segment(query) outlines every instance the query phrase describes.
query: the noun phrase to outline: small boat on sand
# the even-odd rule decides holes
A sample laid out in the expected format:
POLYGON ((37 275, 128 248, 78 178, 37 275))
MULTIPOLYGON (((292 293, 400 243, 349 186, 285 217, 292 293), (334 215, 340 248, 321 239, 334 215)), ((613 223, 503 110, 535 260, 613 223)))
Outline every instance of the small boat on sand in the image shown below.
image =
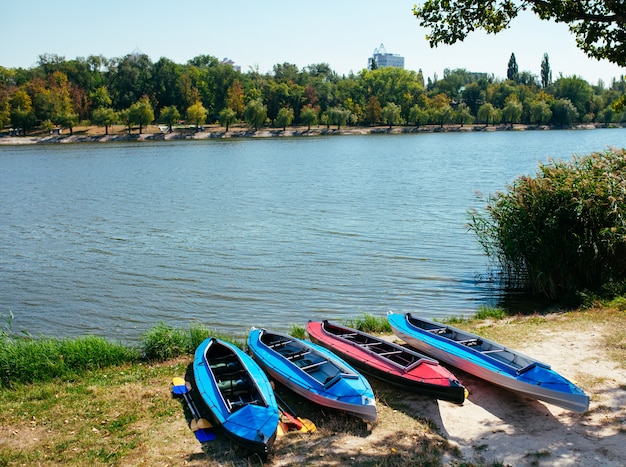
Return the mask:
POLYGON ((368 381, 352 367, 333 353, 315 344, 283 334, 262 329, 252 329, 248 337, 248 350, 259 365, 274 379, 298 394, 320 405, 343 411, 373 423, 378 418, 374 393, 368 381))
POLYGON ((587 411, 589 404, 589 396, 580 388, 553 370, 549 365, 490 340, 483 338, 478 335, 407 313, 403 315, 388 313, 388 320, 394 333, 411 346, 440 360, 485 380, 529 397, 544 401, 573 411, 582 412, 587 411))
POLYGON ((267 454, 275 439, 279 420, 279 411, 272 387, 266 375, 250 356, 232 344, 213 338, 208 338, 196 349, 193 364, 194 376, 199 393, 210 411, 217 425, 221 426, 228 437, 250 450, 263 455, 267 454))
POLYGON ((442 366, 435 360, 412 350, 381 338, 347 327, 325 321, 309 321, 306 329, 312 340, 330 349, 363 372, 399 387, 425 395, 460 404, 464 402, 465 396, 465 388, 449 370, 442 366))

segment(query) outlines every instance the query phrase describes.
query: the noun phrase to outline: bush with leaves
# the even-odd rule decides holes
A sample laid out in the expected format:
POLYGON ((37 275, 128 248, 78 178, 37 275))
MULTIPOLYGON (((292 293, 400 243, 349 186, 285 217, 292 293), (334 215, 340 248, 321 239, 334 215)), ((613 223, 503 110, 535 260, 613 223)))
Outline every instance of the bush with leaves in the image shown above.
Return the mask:
POLYGON ((553 162, 540 165, 537 175, 519 177, 507 190, 488 197, 485 210, 470 212, 469 229, 473 231, 487 254, 498 263, 504 276, 510 283, 523 286, 529 292, 541 294, 552 299, 561 299, 577 292, 607 290, 607 285, 622 283, 626 280, 626 149, 609 149, 582 157, 575 156, 570 162, 553 162))

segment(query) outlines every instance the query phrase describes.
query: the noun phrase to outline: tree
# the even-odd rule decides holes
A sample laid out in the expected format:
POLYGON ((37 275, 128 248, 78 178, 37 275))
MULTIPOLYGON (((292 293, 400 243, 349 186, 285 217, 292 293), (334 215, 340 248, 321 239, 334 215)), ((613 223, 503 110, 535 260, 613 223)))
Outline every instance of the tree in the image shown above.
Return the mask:
POLYGON ((559 99, 552 105, 553 119, 553 123, 557 125, 569 127, 578 118, 579 114, 576 108, 569 99, 559 99))
POLYGON ((10 107, 8 101, 4 101, 6 102, 0 102, 0 131, 3 131, 2 130, 6 124, 10 121, 10 107))
POLYGON ((225 126, 225 131, 228 132, 230 124, 234 123, 236 121, 237 115, 235 111, 228 107, 220 111, 219 115, 219 119, 220 125, 225 126))
POLYGON ((471 113, 468 105, 464 103, 460 103, 454 113, 455 117, 455 121, 461 125, 462 128, 464 124, 469 124, 473 123, 474 119, 471 113))
POLYGON ((36 119, 35 115, 32 109, 32 100, 26 91, 21 89, 17 91, 9 102, 10 110, 10 119, 13 126, 17 128, 19 135, 20 128, 25 132, 30 129, 35 125, 36 119))
POLYGON ((583 116, 591 111, 591 101, 593 94, 593 90, 589 84, 583 79, 576 76, 561 78, 554 83, 554 94, 557 99, 568 99, 575 107, 579 115, 583 116))
POLYGON ((417 127, 428 123, 428 112, 420 107, 420 106, 416 104, 410 109, 409 116, 409 122, 413 122, 417 127))
POLYGON ((227 107, 234 111, 236 118, 242 118, 245 107, 244 96, 244 92, 242 84, 240 80, 236 78, 230 86, 227 91, 227 107))
POLYGON ((392 126, 401 122, 401 107, 394 103, 388 103, 382 110, 382 120, 388 125, 391 130, 392 126))
POLYGON ((549 58, 547 53, 545 53, 542 60, 541 65, 541 85, 545 88, 549 86, 552 82, 552 73, 549 62, 549 58))
POLYGON ((615 0, 598 0, 579 2, 564 0, 426 0, 423 5, 414 7, 413 12, 421 26, 431 30, 427 37, 432 48, 442 44, 453 44, 466 38, 469 33, 477 29, 482 29, 488 33, 496 34, 509 27, 512 21, 521 11, 530 10, 542 20, 551 20, 568 24, 570 30, 574 35, 578 47, 591 57, 599 59, 606 59, 621 66, 626 66, 626 14, 623 3, 615 0))
POLYGON ((109 107, 111 106, 112 102, 107 89, 105 86, 101 86, 89 94, 89 97, 94 108, 109 107))
POLYGON ((139 134, 142 134, 142 130, 144 126, 147 126, 154 121, 154 112, 151 104, 147 96, 143 96, 140 100, 133 104, 131 106, 129 110, 129 121, 131 124, 134 123, 139 125, 139 134))
POLYGON ((78 115, 73 112, 67 112, 61 114, 57 116, 57 123, 62 127, 70 129, 70 135, 73 135, 73 127, 78 123, 79 119, 78 115))
POLYGON ((507 72, 507 79, 514 81, 517 81, 519 72, 518 66, 516 60, 515 54, 513 53, 512 53, 508 63, 507 72))
POLYGON ((244 111, 244 120, 248 123, 251 128, 252 126, 256 132, 259 126, 265 123, 267 116, 267 107, 263 103, 261 99, 256 99, 249 102, 244 111))
POLYGON ((536 124, 543 125, 548 124, 552 116, 552 112, 548 103, 542 100, 535 100, 530 104, 529 113, 530 113, 529 118, 531 124, 536 124))
POLYGON ((179 121, 181 116, 176 106, 166 106, 161 109, 160 115, 160 119, 161 123, 168 125, 168 130, 171 134, 172 130, 172 125, 179 121))
POLYGON ((92 115, 91 122, 96 125, 105 127, 105 134, 108 135, 108 130, 111 125, 115 124, 118 119, 117 113, 113 109, 105 107, 100 107, 93 110, 92 115))
POLYGON ((152 78, 153 66, 149 57, 144 54, 129 54, 118 62, 109 87, 114 109, 123 109, 128 108, 146 95, 153 96, 153 83, 152 78))
POLYGON ((307 130, 310 130, 312 124, 317 124, 317 113, 310 104, 306 104, 302 109, 300 113, 300 122, 307 126, 307 130))
POLYGON ((365 121, 371 125, 375 125, 382 120, 382 107, 378 99, 375 95, 371 95, 368 99, 365 110, 365 121))
POLYGON ((485 126, 499 122, 499 114, 498 110, 494 108, 494 106, 490 103, 486 103, 481 105, 478 111, 477 116, 478 120, 485 123, 485 126))
POLYGON ((328 110, 328 124, 336 124, 339 131, 342 125, 346 125, 350 115, 350 112, 340 107, 334 107, 328 110))
POLYGON ((515 95, 512 95, 507 101, 504 108, 502 110, 502 120, 506 123, 512 124, 521 122, 521 118, 523 111, 523 107, 515 95))
POLYGON ((199 129, 199 125, 205 123, 207 116, 207 111, 200 101, 196 102, 187 109, 187 121, 193 123, 195 126, 197 132, 199 129))
POLYGON ((286 107, 282 107, 278 112, 276 119, 276 125, 283 128, 283 132, 286 130, 286 126, 290 125, 293 121, 294 117, 294 113, 293 109, 286 107))

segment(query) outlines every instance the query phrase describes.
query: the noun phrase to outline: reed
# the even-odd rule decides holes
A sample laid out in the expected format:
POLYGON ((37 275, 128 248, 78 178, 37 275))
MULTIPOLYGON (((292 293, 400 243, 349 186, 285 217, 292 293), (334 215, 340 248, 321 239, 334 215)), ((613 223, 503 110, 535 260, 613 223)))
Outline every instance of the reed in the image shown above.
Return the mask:
POLYGON ((357 317, 344 320, 344 324, 349 327, 368 333, 388 334, 392 332, 391 328, 387 320, 386 316, 375 316, 369 313, 365 313, 357 317))
POLYGON ((141 344, 141 353, 144 359, 151 361, 163 361, 185 355, 192 355, 200 344, 209 337, 215 337, 234 344, 241 348, 243 347, 243 343, 234 336, 221 333, 215 332, 202 325, 196 324, 192 324, 187 330, 173 327, 161 322, 142 335, 141 344))
POLYGON ((572 298, 585 291, 598 292, 626 282, 626 156, 626 149, 610 149, 581 157, 574 157, 571 162, 553 162, 540 165, 536 176, 521 176, 503 192, 488 197, 485 211, 470 211, 469 229, 474 232, 486 253, 500 266, 503 277, 510 285, 521 286, 526 290, 553 299, 572 298))

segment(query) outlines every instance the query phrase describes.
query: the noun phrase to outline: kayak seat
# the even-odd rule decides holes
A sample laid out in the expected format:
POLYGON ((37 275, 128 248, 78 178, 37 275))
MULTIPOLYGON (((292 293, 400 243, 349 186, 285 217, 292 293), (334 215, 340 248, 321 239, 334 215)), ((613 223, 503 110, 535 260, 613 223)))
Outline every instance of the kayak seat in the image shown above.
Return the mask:
POLYGON ((469 347, 479 346, 482 345, 482 340, 474 338, 472 339, 470 339, 457 341, 457 343, 462 344, 469 347))
POLYGON ((283 355, 285 358, 291 361, 303 359, 302 358, 312 352, 309 350, 298 350, 298 351, 288 354, 283 355))
POLYGON ((275 349, 283 347, 287 344, 293 341, 290 339, 281 339, 283 340, 278 340, 271 343, 267 344, 268 347, 272 349, 275 349))
POLYGON ((328 360, 324 359, 301 367, 299 368, 302 370, 310 373, 312 371, 316 369, 320 366, 328 362, 328 360))
POLYGON ((227 403, 229 411, 232 412, 236 411, 243 407, 247 405, 265 405, 259 400, 253 399, 249 401, 244 400, 244 398, 240 396, 237 400, 227 399, 227 403))

